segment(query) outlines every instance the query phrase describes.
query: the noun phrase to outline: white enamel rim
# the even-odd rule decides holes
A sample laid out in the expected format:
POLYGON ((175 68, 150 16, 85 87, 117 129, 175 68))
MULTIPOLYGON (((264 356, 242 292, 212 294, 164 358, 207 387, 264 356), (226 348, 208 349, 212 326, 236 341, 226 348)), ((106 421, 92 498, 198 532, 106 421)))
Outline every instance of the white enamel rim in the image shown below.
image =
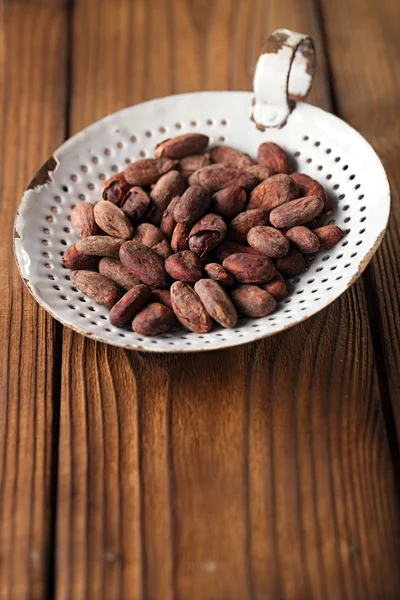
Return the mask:
POLYGON ((22 199, 15 222, 14 245, 16 260, 21 276, 38 303, 62 324, 92 339, 128 349, 158 352, 190 352, 227 348, 267 337, 302 322, 334 301, 359 277, 378 248, 386 229, 390 207, 390 189, 384 169, 376 153, 360 134, 343 121, 319 108, 300 101, 282 129, 271 129, 261 132, 251 120, 253 93, 217 91, 176 95, 153 100, 111 114, 70 138, 53 154, 57 167, 48 175, 48 181, 27 190, 22 199), (272 315, 257 319, 242 319, 234 329, 227 330, 215 325, 211 333, 200 335, 177 328, 172 333, 151 337, 140 336, 128 329, 120 330, 110 325, 107 319, 108 310, 95 304, 81 293, 71 289, 71 282, 64 278, 69 272, 62 267, 60 252, 77 239, 72 230, 65 232, 70 225, 68 219, 73 205, 84 200, 94 202, 99 200, 102 179, 125 167, 127 161, 153 155, 155 145, 162 139, 190 131, 203 132, 210 136, 210 144, 223 143, 237 147, 255 157, 258 145, 267 140, 274 141, 293 154, 298 153, 297 170, 310 174, 326 186, 334 205, 333 213, 325 218, 326 224, 332 219, 348 232, 342 242, 330 250, 318 253, 306 272, 289 281, 290 294, 272 315))

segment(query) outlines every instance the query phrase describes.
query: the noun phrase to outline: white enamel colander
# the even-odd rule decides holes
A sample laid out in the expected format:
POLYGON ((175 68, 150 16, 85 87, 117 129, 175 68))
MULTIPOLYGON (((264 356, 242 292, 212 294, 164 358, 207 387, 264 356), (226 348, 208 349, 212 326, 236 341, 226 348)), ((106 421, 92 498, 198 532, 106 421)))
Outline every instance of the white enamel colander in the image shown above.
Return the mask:
POLYGON ((310 89, 314 70, 314 47, 310 37, 287 30, 278 30, 273 33, 258 61, 254 81, 254 92, 232 91, 200 92, 165 97, 130 107, 105 117, 66 141, 40 169, 24 194, 16 217, 14 239, 16 260, 22 277, 36 300, 57 320, 76 331, 99 341, 131 349, 162 352, 212 350, 238 345, 269 336, 303 321, 335 300, 360 276, 382 240, 387 224, 390 206, 390 189, 384 169, 374 150, 358 132, 330 113, 302 101, 310 89), (155 146, 164 139, 187 132, 201 132, 210 136, 210 145, 226 143, 255 157, 260 143, 269 140, 276 142, 297 158, 297 170, 309 174, 325 186, 331 198, 332 213, 325 216, 325 224, 333 221, 345 231, 345 237, 330 250, 320 252, 310 261, 307 271, 288 281, 289 294, 272 315, 258 319, 242 318, 234 329, 224 329, 216 325, 210 333, 200 335, 178 328, 168 333, 152 337, 144 337, 128 329, 117 329, 108 322, 108 309, 98 305, 72 286, 67 269, 62 266, 61 257, 66 248, 77 240, 70 223, 71 209, 81 201, 98 202, 103 181, 135 159, 153 156, 155 146))

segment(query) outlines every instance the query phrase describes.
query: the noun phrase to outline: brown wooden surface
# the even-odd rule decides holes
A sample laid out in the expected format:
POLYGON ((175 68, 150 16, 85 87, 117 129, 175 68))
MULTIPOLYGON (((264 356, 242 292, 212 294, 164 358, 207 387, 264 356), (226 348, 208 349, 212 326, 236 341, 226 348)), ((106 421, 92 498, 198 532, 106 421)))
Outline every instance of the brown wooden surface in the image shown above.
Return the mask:
POLYGON ((400 530, 397 427, 400 434, 399 324, 399 190, 398 161, 400 44, 396 29, 400 11, 396 0, 313 1, 309 0, 45 0, 0 2, 1 224, 10 235, 19 197, 31 175, 62 139, 117 108, 158 96, 201 89, 250 89, 252 72, 259 51, 270 30, 283 26, 310 33, 317 42, 319 67, 310 101, 338 113, 361 131, 382 155, 392 185, 394 209, 389 234, 365 276, 333 305, 303 324, 267 340, 231 350, 187 356, 151 356, 99 345, 55 324, 24 290, 12 261, 11 235, 2 237, 0 276, 5 298, 0 311, 0 600, 29 598, 163 600, 394 599, 399 597, 400 530))

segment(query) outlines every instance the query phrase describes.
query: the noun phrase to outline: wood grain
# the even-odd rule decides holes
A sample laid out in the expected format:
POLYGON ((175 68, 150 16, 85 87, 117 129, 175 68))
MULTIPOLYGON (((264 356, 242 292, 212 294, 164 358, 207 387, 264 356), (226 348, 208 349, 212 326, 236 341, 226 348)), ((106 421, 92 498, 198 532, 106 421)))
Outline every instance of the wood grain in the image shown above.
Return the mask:
MULTIPOLYGON (((282 599, 395 598, 399 584, 397 572, 399 519, 396 490, 383 419, 363 287, 361 282, 331 307, 300 326, 268 340, 237 349, 201 355, 150 356, 101 346, 64 329, 58 486, 56 596, 59 600, 93 598, 208 600, 282 599)), ((168 0, 75 0, 72 35, 71 133, 127 104, 170 93, 200 89, 250 88, 253 64, 268 33, 279 25, 312 33, 321 57, 313 101, 329 109, 330 98, 318 11, 312 1, 168 0)))
POLYGON ((3 293, 0 312, 0 599, 44 598, 48 583, 51 546, 51 489, 53 399, 57 386, 54 377, 55 322, 38 306, 24 286, 15 266, 12 247, 13 222, 20 198, 35 171, 49 156, 54 148, 62 142, 64 133, 66 43, 65 29, 66 13, 63 3, 24 2, 0 3, 0 127, 2 139, 0 154, 0 173, 1 181, 0 220, 3 234, 0 240, 0 286, 3 293))
POLYGON ((327 32, 327 40, 332 58, 331 64, 338 111, 341 115, 364 135, 377 151, 387 171, 392 193, 392 212, 388 231, 382 245, 367 274, 370 285, 372 319, 377 329, 377 352, 383 368, 382 376, 384 389, 396 419, 398 440, 400 437, 400 379, 398 365, 400 353, 400 329, 398 315, 400 311, 400 264, 398 258, 400 254, 400 176, 398 167, 400 122, 399 104, 400 98, 400 83, 396 74, 400 60, 400 46, 395 28, 400 18, 400 3, 385 0, 375 9, 375 3, 369 0, 357 0, 343 13, 344 1, 333 3, 323 2, 324 16, 327 32))

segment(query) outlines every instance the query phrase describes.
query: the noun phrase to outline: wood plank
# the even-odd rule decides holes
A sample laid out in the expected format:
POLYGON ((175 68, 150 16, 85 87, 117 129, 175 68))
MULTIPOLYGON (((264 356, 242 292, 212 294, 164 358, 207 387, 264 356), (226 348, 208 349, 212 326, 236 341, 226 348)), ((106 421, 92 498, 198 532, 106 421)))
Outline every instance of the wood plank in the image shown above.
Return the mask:
POLYGON ((0 155, 0 220, 4 234, 0 241, 0 285, 3 295, 0 314, 0 599, 45 598, 49 581, 52 482, 51 478, 54 410, 53 399, 57 389, 54 367, 55 323, 38 305, 24 286, 15 266, 11 241, 14 217, 23 192, 35 172, 63 140, 65 103, 66 30, 66 12, 64 3, 34 2, 0 2, 0 128, 2 135, 0 155))
POLYGON ((400 439, 400 378, 398 366, 400 351, 400 328, 399 324, 400 304, 400 241, 399 237, 400 209, 400 176, 398 167, 400 119, 399 109, 400 83, 397 74, 400 61, 400 43, 394 27, 400 21, 400 4, 393 0, 383 0, 378 9, 372 0, 356 0, 342 13, 345 4, 343 0, 333 3, 323 2, 324 20, 326 24, 328 42, 332 58, 332 70, 338 110, 343 117, 363 134, 377 151, 387 171, 392 193, 392 213, 387 234, 367 274, 369 278, 373 320, 377 328, 377 339, 379 359, 382 363, 384 393, 390 402, 396 421, 398 438, 400 439))
MULTIPOLYGON (((206 600, 261 598, 375 598, 393 595, 399 582, 395 566, 400 554, 395 542, 399 523, 392 469, 381 411, 371 339, 361 283, 330 308, 297 328, 260 343, 222 352, 185 356, 152 356, 107 348, 64 330, 59 465, 57 599, 97 597, 102 589, 104 598, 206 600)), ((312 2, 254 0, 250 2, 190 0, 113 0, 75 0, 71 121, 73 132, 105 114, 130 103, 170 93, 202 89, 249 88, 255 59, 268 33, 279 25, 313 33, 319 48, 319 76, 311 99, 329 109, 329 96, 319 22, 312 2)))

